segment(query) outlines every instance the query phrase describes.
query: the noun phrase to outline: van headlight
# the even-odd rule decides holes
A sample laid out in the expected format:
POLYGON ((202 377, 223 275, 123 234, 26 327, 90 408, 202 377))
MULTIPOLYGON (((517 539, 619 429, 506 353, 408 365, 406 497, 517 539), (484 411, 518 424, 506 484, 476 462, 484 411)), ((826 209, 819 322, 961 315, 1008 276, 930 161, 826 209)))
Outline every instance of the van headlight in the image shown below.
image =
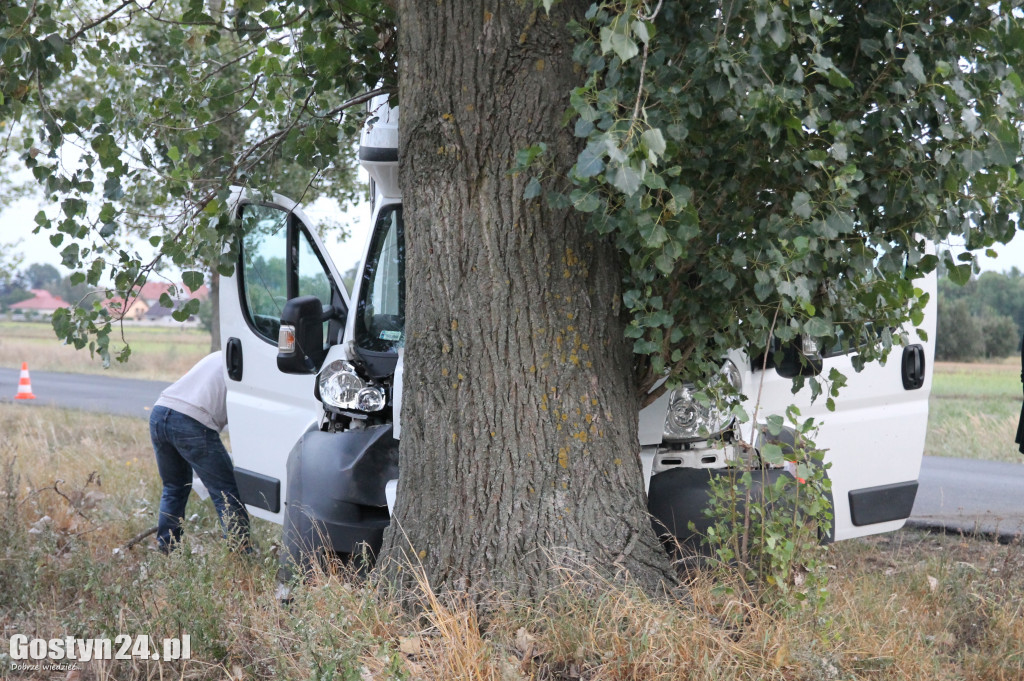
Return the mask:
POLYGON ((365 412, 373 412, 382 410, 386 403, 386 396, 383 387, 377 385, 369 384, 360 377, 351 363, 343 360, 338 360, 331 363, 321 370, 318 378, 321 401, 326 405, 338 409, 347 409, 365 412))
MULTIPOLYGON (((732 425, 733 417, 723 413, 714 405, 705 405, 696 399, 696 386, 688 383, 670 393, 664 429, 664 440, 675 441, 701 439, 715 437, 732 425)), ((742 377, 740 371, 732 361, 726 359, 720 375, 739 393, 742 387, 742 377)), ((713 382, 721 379, 716 377, 713 382)))

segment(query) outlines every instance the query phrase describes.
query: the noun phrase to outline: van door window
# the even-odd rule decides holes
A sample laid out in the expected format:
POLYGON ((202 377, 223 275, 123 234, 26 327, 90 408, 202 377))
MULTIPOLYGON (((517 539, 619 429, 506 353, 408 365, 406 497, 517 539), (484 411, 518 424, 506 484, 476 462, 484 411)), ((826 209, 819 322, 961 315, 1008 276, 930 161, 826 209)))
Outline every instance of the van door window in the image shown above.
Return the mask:
POLYGON ((297 296, 311 295, 317 297, 324 306, 332 304, 332 286, 326 268, 321 262, 314 247, 305 231, 300 231, 298 238, 298 247, 297 251, 298 287, 297 296))
MULTIPOLYGON (((242 220, 245 231, 242 247, 242 295, 247 321, 258 335, 272 344, 277 344, 281 313, 287 300, 298 296, 311 295, 319 299, 323 306, 333 305, 340 308, 338 318, 343 318, 345 312, 343 300, 335 291, 329 271, 301 222, 295 215, 279 207, 253 204, 245 204, 242 209, 242 220)), ((343 323, 337 319, 334 323, 338 330, 343 329, 343 323)), ((330 330, 325 322, 325 342, 329 337, 330 330)))
POLYGON ((287 254, 287 235, 288 213, 277 208, 246 203, 242 209, 242 220, 245 233, 241 250, 243 301, 245 314, 250 325, 257 334, 272 343, 277 343, 281 312, 288 297, 287 254))
POLYGON ((364 269, 357 310, 356 327, 356 342, 359 347, 374 352, 389 352, 404 346, 404 227, 400 206, 383 209, 379 215, 370 249, 364 269))

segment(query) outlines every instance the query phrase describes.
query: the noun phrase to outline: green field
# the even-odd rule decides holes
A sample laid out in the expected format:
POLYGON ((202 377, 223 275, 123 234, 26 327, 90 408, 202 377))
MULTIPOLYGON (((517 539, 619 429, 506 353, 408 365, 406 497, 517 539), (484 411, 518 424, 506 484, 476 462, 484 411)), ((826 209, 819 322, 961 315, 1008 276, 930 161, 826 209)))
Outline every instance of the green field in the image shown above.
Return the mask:
POLYGON ((56 337, 50 323, 0 321, 0 367, 19 368, 22 362, 27 362, 30 370, 84 373, 102 373, 129 378, 152 379, 172 381, 181 376, 197 361, 210 352, 210 334, 204 330, 133 325, 127 324, 112 334, 112 355, 116 354, 127 342, 132 350, 130 361, 122 364, 112 360, 110 369, 104 369, 98 355, 91 357, 87 350, 76 351, 72 346, 64 345, 56 337))
POLYGON ((1022 387, 1020 377, 1020 366, 1016 357, 1002 362, 990 363, 936 363, 931 396, 928 434, 925 453, 929 455, 1024 463, 1024 458, 1014 442, 1022 401, 1022 387))

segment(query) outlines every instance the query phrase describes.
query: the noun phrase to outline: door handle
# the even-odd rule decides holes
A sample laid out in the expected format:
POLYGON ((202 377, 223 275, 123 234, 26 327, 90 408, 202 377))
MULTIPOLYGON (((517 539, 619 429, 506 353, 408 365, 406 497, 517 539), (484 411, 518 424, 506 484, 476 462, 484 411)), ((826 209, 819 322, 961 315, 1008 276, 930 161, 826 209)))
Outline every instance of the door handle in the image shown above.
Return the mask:
POLYGON ((904 348, 902 362, 902 381, 905 390, 914 390, 919 389, 924 385, 925 379, 925 355, 923 346, 919 344, 915 344, 904 348))
POLYGON ((239 338, 231 337, 227 342, 225 354, 225 358, 227 373, 229 378, 234 381, 241 381, 243 374, 243 367, 242 344, 239 338))

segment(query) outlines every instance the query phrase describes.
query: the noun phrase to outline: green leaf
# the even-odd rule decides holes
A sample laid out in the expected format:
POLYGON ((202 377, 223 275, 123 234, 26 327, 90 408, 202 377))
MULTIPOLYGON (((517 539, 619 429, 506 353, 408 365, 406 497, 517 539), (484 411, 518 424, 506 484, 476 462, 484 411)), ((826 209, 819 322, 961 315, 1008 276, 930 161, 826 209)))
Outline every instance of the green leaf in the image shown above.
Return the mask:
POLYGON ((177 321, 182 322, 187 321, 189 317, 197 313, 198 313, 200 304, 198 299, 192 298, 186 304, 172 313, 172 317, 177 321))
POLYGON ((523 197, 526 200, 531 200, 539 196, 543 190, 537 177, 531 177, 524 190, 523 197))
POLYGON ((985 154, 981 151, 975 149, 963 150, 957 154, 959 162, 969 174, 974 174, 985 167, 985 154))
POLYGON ((766 443, 761 447, 760 454, 763 460, 770 465, 777 466, 783 465, 785 461, 782 449, 780 445, 773 443, 766 443))
POLYGON ((832 332, 832 325, 825 320, 819 317, 813 317, 804 322, 804 332, 811 337, 818 338, 830 336, 832 332))
POLYGON ((601 206, 601 201, 596 192, 590 192, 579 189, 575 189, 570 195, 570 199, 575 209, 581 212, 587 213, 597 211, 601 206))
POLYGON ((601 29, 600 36, 602 53, 606 53, 614 51, 621 61, 625 62, 634 57, 639 53, 639 48, 635 41, 627 35, 621 32, 606 27, 601 29))
POLYGON ((668 254, 663 252, 664 253, 659 254, 655 260, 655 265, 658 270, 667 276, 673 272, 675 263, 674 259, 668 254))
POLYGON ((951 281, 957 285, 962 286, 966 284, 970 279, 972 272, 972 265, 968 263, 947 268, 947 275, 951 281))
POLYGON ((755 28, 758 34, 763 33, 765 27, 767 26, 768 16, 766 12, 762 10, 755 11, 755 28))
POLYGON ((810 196, 807 192, 799 191, 795 193, 792 203, 792 209, 793 213, 804 219, 810 218, 812 211, 810 201, 810 196))
POLYGON ((97 105, 94 110, 95 114, 109 122, 114 121, 114 112, 110 98, 104 97, 97 105))
POLYGON ((104 183, 104 197, 105 199, 117 201, 124 197, 124 191, 122 187, 120 175, 112 173, 109 174, 104 183))
POLYGON ((636 20, 631 23, 632 32, 640 41, 646 45, 650 42, 651 32, 654 26, 653 22, 648 23, 640 20, 636 20))
POLYGON ((80 248, 78 243, 72 243, 63 249, 60 254, 62 258, 62 265, 70 269, 77 269, 80 263, 80 248))
POLYGON ((516 154, 516 171, 522 171, 528 168, 547 151, 547 145, 541 142, 520 150, 516 154))
POLYGON ((576 175, 581 178, 588 178, 596 176, 604 170, 604 166, 603 155, 599 150, 603 145, 590 144, 580 153, 577 159, 576 170, 576 175))
POLYGON ((649 150, 659 157, 663 156, 666 150, 666 143, 661 131, 657 128, 650 128, 641 135, 641 141, 649 150))
POLYGON ((625 165, 617 165, 609 174, 612 185, 617 189, 628 196, 635 194, 639 189, 643 180, 643 173, 639 170, 631 166, 625 165))
POLYGON ((201 272, 195 271, 186 271, 182 273, 182 281, 187 288, 192 292, 197 291, 203 284, 204 276, 201 272))
POLYGON ((653 354, 659 351, 659 347, 658 344, 648 339, 641 338, 634 341, 633 352, 636 354, 648 355, 653 354))
POLYGON ((927 82, 922 62, 919 56, 915 53, 911 53, 904 61, 903 66, 903 70, 914 78, 919 84, 923 84, 927 82))

